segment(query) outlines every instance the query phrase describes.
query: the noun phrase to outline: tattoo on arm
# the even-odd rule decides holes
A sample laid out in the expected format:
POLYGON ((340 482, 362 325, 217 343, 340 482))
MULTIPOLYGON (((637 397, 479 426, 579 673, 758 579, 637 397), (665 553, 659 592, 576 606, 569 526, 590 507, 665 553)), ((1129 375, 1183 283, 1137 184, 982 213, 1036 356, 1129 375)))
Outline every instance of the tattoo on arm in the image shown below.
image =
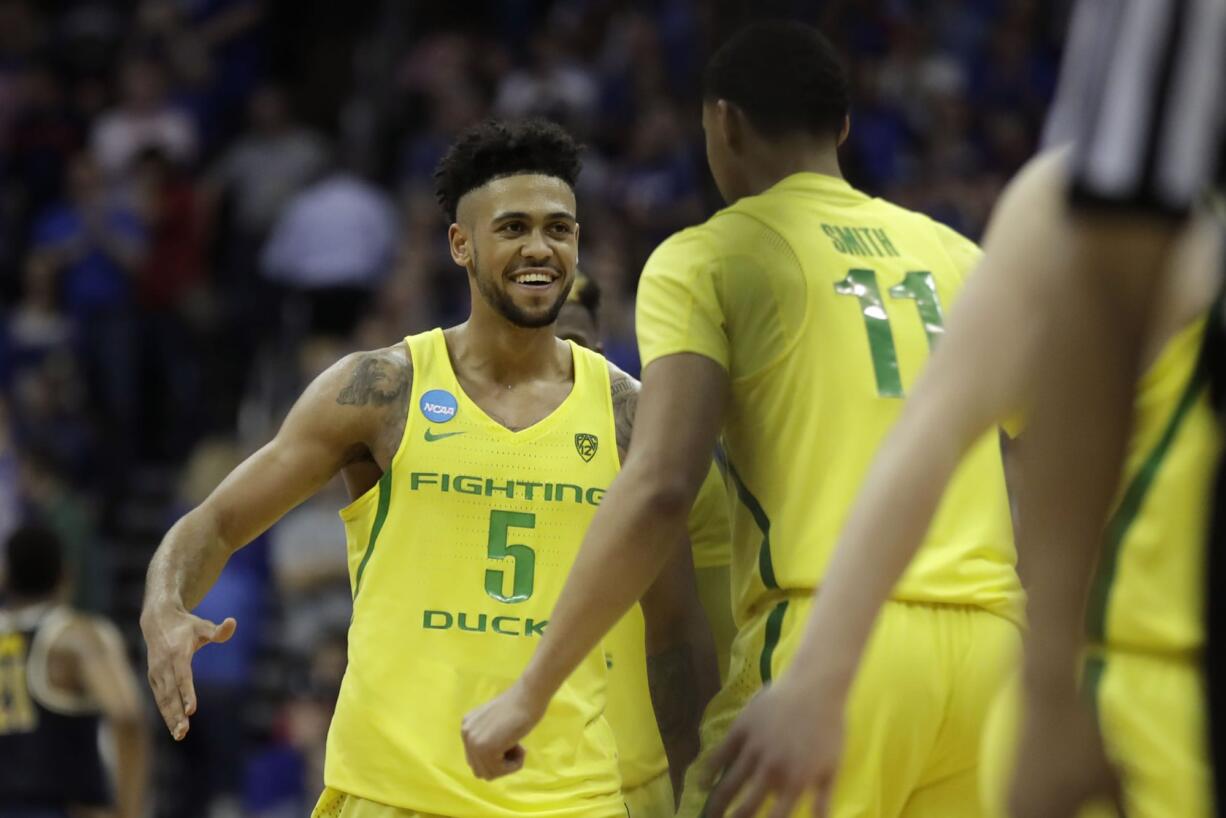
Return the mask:
POLYGON ((620 378, 615 375, 611 388, 611 393, 615 419, 616 441, 619 449, 623 454, 628 451, 632 434, 640 388, 639 383, 629 376, 619 372, 620 378))
POLYGON ((399 401, 407 400, 409 389, 409 375, 407 366, 394 363, 385 356, 378 354, 370 354, 364 356, 358 361, 349 384, 342 389, 336 399, 337 404, 360 406, 386 406, 399 401))
POLYGON ((697 756, 699 745, 699 731, 704 697, 694 694, 701 686, 694 652, 688 644, 677 644, 647 658, 647 672, 650 695, 659 730, 670 766, 670 771, 680 771, 673 780, 676 793, 680 793, 681 777, 692 760, 697 756))

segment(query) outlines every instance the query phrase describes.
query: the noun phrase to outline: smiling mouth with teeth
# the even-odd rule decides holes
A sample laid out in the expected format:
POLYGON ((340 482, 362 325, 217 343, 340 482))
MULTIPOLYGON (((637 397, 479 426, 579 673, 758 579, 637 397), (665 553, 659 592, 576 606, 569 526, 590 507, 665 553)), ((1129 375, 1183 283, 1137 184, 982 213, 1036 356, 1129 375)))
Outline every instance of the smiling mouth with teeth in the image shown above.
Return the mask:
POLYGON ((546 273, 534 272, 513 275, 512 279, 515 283, 530 285, 547 285, 553 282, 554 277, 546 273))

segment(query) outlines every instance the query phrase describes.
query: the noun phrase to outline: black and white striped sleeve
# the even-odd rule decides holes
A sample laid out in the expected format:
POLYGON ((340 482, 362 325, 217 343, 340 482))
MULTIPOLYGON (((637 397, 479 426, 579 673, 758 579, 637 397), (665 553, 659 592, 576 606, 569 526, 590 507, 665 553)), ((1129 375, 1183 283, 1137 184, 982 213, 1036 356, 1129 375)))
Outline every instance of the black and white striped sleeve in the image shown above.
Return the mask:
POLYGON ((1209 185, 1223 182, 1226 169, 1226 0, 1079 0, 1070 24, 1057 98, 1050 115, 1044 140, 1048 147, 1073 142, 1073 200, 1076 204, 1125 207, 1181 217, 1209 185))

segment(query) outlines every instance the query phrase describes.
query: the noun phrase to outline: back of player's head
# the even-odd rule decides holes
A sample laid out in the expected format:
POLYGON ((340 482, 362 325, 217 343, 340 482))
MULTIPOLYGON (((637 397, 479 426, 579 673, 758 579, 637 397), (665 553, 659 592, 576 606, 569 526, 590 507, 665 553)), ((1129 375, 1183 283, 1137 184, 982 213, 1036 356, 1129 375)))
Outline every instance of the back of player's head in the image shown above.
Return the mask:
POLYGON ((60 540, 50 529, 37 525, 23 525, 13 532, 6 543, 5 560, 6 589, 10 595, 33 598, 49 595, 58 587, 62 573, 62 558, 60 540))
POLYGON ((708 62, 703 79, 704 101, 724 100, 740 109, 758 132, 770 139, 799 133, 839 136, 849 107, 849 93, 847 76, 834 46, 817 29, 800 23, 784 21, 767 21, 751 25, 739 31, 720 47, 708 62))
POLYGON ((568 302, 574 303, 583 308, 591 318, 594 325, 599 326, 598 316, 602 295, 602 291, 596 282, 581 272, 577 272, 574 285, 568 297, 568 302))
POLYGON ((440 162, 434 173, 437 200, 449 220, 454 222, 459 201, 467 193, 494 179, 519 174, 540 174, 557 178, 573 188, 581 167, 580 147, 570 134, 555 124, 539 118, 512 122, 488 120, 464 131, 452 145, 440 162))

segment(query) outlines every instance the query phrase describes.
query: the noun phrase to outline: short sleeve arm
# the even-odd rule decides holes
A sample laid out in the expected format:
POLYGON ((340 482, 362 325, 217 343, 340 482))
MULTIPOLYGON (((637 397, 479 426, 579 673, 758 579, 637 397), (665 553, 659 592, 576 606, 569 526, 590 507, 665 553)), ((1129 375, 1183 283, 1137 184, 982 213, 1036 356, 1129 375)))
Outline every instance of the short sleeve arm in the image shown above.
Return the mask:
POLYGON ((652 254, 643 270, 636 301, 636 328, 643 367, 659 358, 678 353, 694 353, 710 358, 729 371, 730 354, 726 319, 719 295, 718 264, 700 230, 681 232, 669 238, 652 254))

